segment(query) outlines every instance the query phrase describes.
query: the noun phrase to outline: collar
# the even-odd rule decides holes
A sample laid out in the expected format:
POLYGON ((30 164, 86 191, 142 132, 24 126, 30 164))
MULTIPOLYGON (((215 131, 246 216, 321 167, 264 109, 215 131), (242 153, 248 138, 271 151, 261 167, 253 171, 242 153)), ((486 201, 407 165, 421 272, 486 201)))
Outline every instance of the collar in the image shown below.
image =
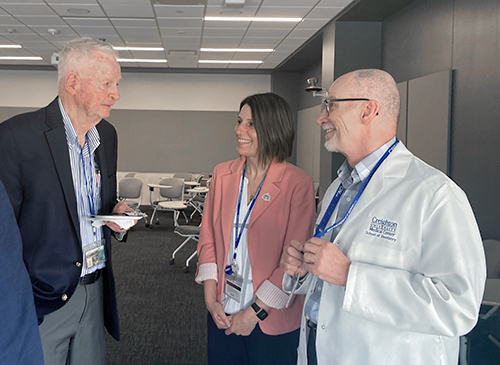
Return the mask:
POLYGON ((394 137, 384 144, 361 161, 353 168, 349 165, 347 159, 346 159, 337 172, 339 178, 341 182, 345 185, 355 184, 362 181, 367 178, 371 171, 378 161, 396 140, 396 137, 394 137))
MULTIPOLYGON (((58 98, 58 102, 60 110, 62 115, 68 146, 72 147, 72 148, 80 146, 77 134, 71 121, 62 104, 60 98, 58 98)), ((89 144, 90 152, 93 153, 97 148, 100 144, 100 136, 95 125, 87 133, 87 140, 89 144)))

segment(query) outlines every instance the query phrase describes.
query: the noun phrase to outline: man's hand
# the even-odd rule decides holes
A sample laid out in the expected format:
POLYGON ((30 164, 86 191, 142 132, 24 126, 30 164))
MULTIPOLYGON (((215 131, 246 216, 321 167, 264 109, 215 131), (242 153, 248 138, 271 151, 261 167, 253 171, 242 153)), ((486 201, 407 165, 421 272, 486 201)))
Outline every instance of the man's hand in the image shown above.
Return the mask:
POLYGON ((307 270, 321 279, 329 283, 340 286, 346 286, 348 274, 351 262, 332 242, 324 240, 320 238, 313 237, 304 244, 304 253, 303 258, 304 262, 304 266, 307 270))
MULTIPOLYGON (((128 206, 126 202, 124 201, 119 201, 114 207, 112 211, 112 214, 123 214, 126 212, 133 212, 134 210, 128 206)), ((112 230, 119 233, 124 232, 131 228, 123 229, 116 223, 111 221, 104 221, 105 224, 112 230)), ((134 225, 136 224, 138 220, 134 220, 134 225)))
POLYGON ((301 277, 307 274, 307 268, 303 266, 304 254, 303 256, 304 245, 296 240, 292 240, 290 244, 284 248, 281 258, 280 262, 280 266, 283 268, 284 272, 294 277, 298 272, 301 277))

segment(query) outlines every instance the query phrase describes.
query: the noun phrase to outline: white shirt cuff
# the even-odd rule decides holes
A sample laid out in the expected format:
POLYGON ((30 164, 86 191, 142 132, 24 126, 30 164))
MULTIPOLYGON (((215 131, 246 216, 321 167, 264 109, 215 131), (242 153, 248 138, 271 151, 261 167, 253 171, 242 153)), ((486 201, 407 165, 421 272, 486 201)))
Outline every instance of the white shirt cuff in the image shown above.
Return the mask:
POLYGON ((256 296, 263 302, 267 305, 273 308, 280 309, 285 308, 289 298, 289 296, 276 286, 268 280, 265 280, 256 292, 256 296))
POLYGON ((218 278, 217 265, 214 263, 206 263, 204 264, 200 264, 198 268, 198 273, 195 279, 196 282, 200 284, 204 282, 206 280, 213 279, 217 282, 218 282, 218 278))

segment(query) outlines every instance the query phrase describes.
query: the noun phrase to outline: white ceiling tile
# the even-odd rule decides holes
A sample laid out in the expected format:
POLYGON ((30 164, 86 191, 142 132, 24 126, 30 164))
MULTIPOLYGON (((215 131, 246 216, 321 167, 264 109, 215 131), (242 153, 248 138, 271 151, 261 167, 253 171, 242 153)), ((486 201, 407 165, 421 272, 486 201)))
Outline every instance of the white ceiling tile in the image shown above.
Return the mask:
MULTIPOLYGON (((249 6, 253 7, 257 7, 261 5, 262 0, 246 0, 245 2, 245 6, 243 7, 249 7, 249 6)), ((210 6, 219 6, 224 7, 225 1, 223 0, 207 0, 207 5, 210 6)), ((225 7, 229 9, 232 7, 225 7)))
POLYGON ((268 7, 263 6, 259 10, 255 16, 262 17, 281 17, 288 18, 303 17, 307 15, 311 9, 311 7, 298 7, 288 6, 284 7, 282 6, 278 7, 272 6, 274 7, 268 7))
POLYGON ((318 0, 263 0, 262 6, 276 6, 286 8, 284 7, 293 6, 310 6, 311 8, 316 4, 318 0))
POLYGON ((245 34, 246 30, 247 29, 206 29, 206 27, 203 31, 203 36, 206 37, 217 37, 221 36, 222 37, 226 36, 237 37, 241 37, 245 34))
POLYGON ((184 44, 182 43, 191 44, 199 44, 200 42, 200 37, 181 37, 177 36, 179 37, 162 37, 163 43, 166 44, 184 44))
POLYGON ((289 35, 289 37, 298 38, 305 38, 307 39, 312 37, 318 31, 315 29, 294 29, 289 35))
POLYGON ((277 46, 282 40, 282 38, 280 37, 257 38, 245 37, 242 41, 240 45, 240 47, 246 48, 247 46, 250 47, 250 45, 255 46, 257 46, 261 48, 273 48, 277 46))
POLYGON ((34 30, 37 33, 44 37, 58 37, 61 35, 69 35, 73 37, 77 37, 78 35, 72 28, 66 25, 64 26, 57 26, 57 28, 53 28, 46 26, 31 26, 30 28, 34 30), (59 32, 53 35, 47 30, 50 29, 54 29, 58 31, 59 32))
POLYGON ((52 16, 18 16, 17 19, 21 21, 23 23, 29 26, 33 26, 31 25, 38 26, 36 25, 52 26, 67 25, 66 22, 56 15, 52 16))
POLYGON ((279 37, 284 38, 289 32, 290 34, 290 30, 286 29, 287 30, 281 30, 273 29, 275 30, 263 29, 252 29, 252 28, 247 31, 245 37, 256 38, 266 38, 271 34, 275 37, 279 37))
POLYGON ((122 36, 125 42, 149 42, 151 43, 160 42, 160 38, 161 39, 159 35, 155 36, 140 36, 128 35, 126 36, 122 36))
POLYGON ((255 52, 236 52, 233 58, 231 59, 238 60, 264 60, 268 55, 267 53, 255 52))
POLYGON ((307 18, 315 18, 322 19, 326 18, 327 19, 331 19, 338 15, 343 9, 344 8, 338 7, 317 7, 311 11, 307 18))
POLYGON ((31 3, 29 4, 0 4, 1 8, 7 12, 16 16, 21 15, 55 15, 54 11, 45 3, 31 3))
POLYGON ((230 69, 257 69, 260 64, 229 64, 227 68, 230 69))
POLYGON ((135 5, 147 5, 151 6, 151 0, 96 0, 103 5, 114 5, 118 4, 135 5))
POLYGON ((314 29, 320 29, 325 25, 331 21, 330 19, 321 19, 309 18, 309 17, 305 19, 297 26, 297 28, 314 29))
POLYGON ((114 28, 110 27, 90 27, 76 26, 72 28, 79 34, 79 35, 84 36, 96 37, 101 38, 109 35, 114 36, 118 35, 117 34, 114 28))
POLYGON ((97 27, 111 27, 113 26, 111 22, 106 18, 88 18, 80 17, 82 18, 68 17, 63 17, 63 20, 67 23, 72 26, 76 26, 97 27))
POLYGON ((4 35, 5 36, 14 36, 19 35, 34 34, 34 32, 27 27, 23 25, 16 25, 18 26, 4 27, 0 27, 0 34, 4 35))
POLYGON ((97 4, 94 5, 90 4, 82 5, 60 4, 51 5, 55 12, 61 16, 76 17, 104 17, 105 15, 101 9, 97 4), (70 9, 75 9, 73 8, 84 9, 90 11, 86 14, 75 14, 68 11, 70 9))
POLYGON ((345 7, 350 4, 356 1, 357 0, 321 0, 319 4, 316 6, 324 7, 322 6, 333 7, 345 7))
POLYGON ((50 5, 51 4, 75 4, 79 5, 96 4, 97 2, 97 0, 41 0, 46 2, 50 5))
POLYGON ((162 37, 201 37, 201 28, 160 28, 162 37), (181 34, 178 32, 182 32, 181 34))
POLYGON ((149 17, 153 18, 154 14, 153 10, 151 6, 137 5, 116 4, 112 5, 103 5, 104 10, 108 17, 149 17))
POLYGON ((111 21, 114 26, 119 27, 139 27, 152 28, 156 28, 156 21, 153 19, 148 19, 128 18, 110 18, 111 21))
POLYGON ((20 25, 23 24, 16 19, 9 15, 0 15, 0 20, 1 28, 8 26, 13 26, 20 25))
POLYGON ((21 46, 24 41, 44 41, 44 38, 41 37, 37 34, 33 32, 29 33, 31 34, 25 34, 27 33, 21 34, 22 33, 10 34, 2 34, 3 36, 14 43, 19 44, 21 44, 21 46))
POLYGON ((159 36, 159 33, 157 28, 147 28, 125 27, 116 27, 116 31, 120 36, 124 37, 133 36, 137 36, 135 37, 141 36, 150 37, 159 36))
POLYGON ((275 30, 273 29, 282 30, 290 30, 294 28, 299 24, 301 24, 299 22, 295 23, 285 22, 252 22, 249 28, 252 29, 268 29, 275 30))
POLYGON ((167 5, 163 5, 155 4, 154 8, 157 17, 204 17, 204 11, 205 7, 202 5, 181 6, 167 5))
POLYGON ((187 27, 199 27, 201 28, 203 23, 203 19, 200 17, 194 17, 192 18, 159 18, 157 19, 159 28, 164 28, 187 27))
POLYGON ((197 51, 199 47, 199 42, 197 43, 182 44, 172 43, 164 43, 164 46, 167 51, 177 50, 180 51, 197 51))
POLYGON ((209 48, 233 48, 238 47, 241 41, 241 37, 208 37, 204 36, 202 40, 202 47, 209 48))

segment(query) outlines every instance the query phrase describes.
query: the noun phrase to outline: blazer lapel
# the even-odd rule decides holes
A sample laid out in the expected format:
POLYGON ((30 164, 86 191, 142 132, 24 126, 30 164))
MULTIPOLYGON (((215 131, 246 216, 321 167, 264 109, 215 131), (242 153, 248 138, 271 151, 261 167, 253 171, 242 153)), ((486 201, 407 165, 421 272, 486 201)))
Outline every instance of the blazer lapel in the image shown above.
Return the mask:
POLYGON ((70 216, 79 240, 81 240, 79 222, 77 210, 77 205, 72 177, 71 167, 66 136, 63 122, 58 103, 56 98, 47 108, 47 118, 46 123, 51 129, 45 132, 46 137, 62 189, 70 216))
POLYGON ((241 180, 241 174, 245 161, 244 157, 234 161, 229 165, 229 170, 226 174, 221 176, 221 192, 224 196, 222 200, 223 204, 221 207, 221 216, 223 240, 228 246, 231 241, 231 238, 235 209, 237 202, 241 180), (230 222, 230 224, 224 223, 226 222, 230 222))
POLYGON ((279 184, 281 183, 286 165, 286 163, 278 163, 273 161, 269 168, 260 192, 250 217, 249 228, 253 225, 256 221, 273 203, 277 198, 281 191, 279 184))
POLYGON ((353 210, 344 225, 346 225, 355 220, 355 217, 361 213, 364 209, 370 205, 372 201, 376 199, 382 191, 385 185, 386 178, 400 178, 405 175, 409 165, 411 155, 401 141, 395 148, 385 161, 381 164, 379 168, 374 174, 353 210))

